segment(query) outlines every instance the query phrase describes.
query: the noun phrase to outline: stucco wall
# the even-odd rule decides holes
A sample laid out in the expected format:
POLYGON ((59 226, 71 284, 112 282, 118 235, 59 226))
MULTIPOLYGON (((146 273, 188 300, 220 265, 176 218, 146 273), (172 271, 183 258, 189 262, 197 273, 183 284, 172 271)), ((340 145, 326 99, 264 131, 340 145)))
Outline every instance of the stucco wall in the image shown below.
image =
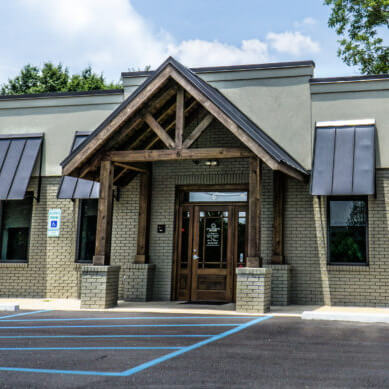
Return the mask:
POLYGON ((43 158, 42 175, 47 176, 57 176, 62 175, 60 163, 69 153, 73 140, 76 131, 93 131, 117 106, 123 100, 123 92, 118 92, 117 94, 92 96, 81 96, 38 98, 18 99, 0 100, 0 135, 35 133, 44 133, 43 158))

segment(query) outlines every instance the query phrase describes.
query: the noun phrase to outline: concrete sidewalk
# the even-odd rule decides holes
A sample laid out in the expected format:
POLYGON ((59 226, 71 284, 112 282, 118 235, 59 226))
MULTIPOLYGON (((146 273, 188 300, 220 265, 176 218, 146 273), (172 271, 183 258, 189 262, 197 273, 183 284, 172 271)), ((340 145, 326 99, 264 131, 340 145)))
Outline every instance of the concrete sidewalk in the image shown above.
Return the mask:
MULTIPOLYGON (((389 323, 389 308, 349 307, 317 306, 295 305, 290 305, 281 307, 272 306, 270 314, 277 317, 299 317, 306 320, 336 320, 341 321, 372 322, 389 323)), ((99 311, 118 312, 130 312, 184 314, 229 315, 241 315, 243 314, 235 311, 235 303, 218 305, 196 304, 181 302, 162 301, 148 302, 133 302, 119 301, 117 307, 99 311)), ((38 299, 16 298, 0 298, 0 311, 5 310, 13 305, 17 305, 22 310, 47 310, 80 311, 80 300, 76 299, 38 299)), ((257 314, 244 314, 248 316, 257 316, 257 314)))

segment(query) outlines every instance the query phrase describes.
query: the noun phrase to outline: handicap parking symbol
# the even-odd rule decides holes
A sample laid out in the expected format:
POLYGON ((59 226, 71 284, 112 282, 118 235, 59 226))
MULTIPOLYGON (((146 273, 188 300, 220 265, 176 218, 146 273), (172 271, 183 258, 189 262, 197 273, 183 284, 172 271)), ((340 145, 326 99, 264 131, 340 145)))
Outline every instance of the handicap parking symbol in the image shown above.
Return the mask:
POLYGON ((58 222, 57 220, 52 220, 51 223, 51 228, 57 228, 58 222))

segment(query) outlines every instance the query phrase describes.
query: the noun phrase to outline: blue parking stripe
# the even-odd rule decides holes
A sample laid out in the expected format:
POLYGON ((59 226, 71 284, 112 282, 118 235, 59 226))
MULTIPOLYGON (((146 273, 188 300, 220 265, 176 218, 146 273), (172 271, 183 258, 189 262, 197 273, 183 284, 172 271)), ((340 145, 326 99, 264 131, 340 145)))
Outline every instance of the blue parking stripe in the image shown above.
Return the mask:
POLYGON ((71 350, 81 350, 79 351, 86 350, 158 350, 173 349, 175 350, 184 348, 181 346, 170 346, 162 347, 164 346, 158 347, 160 346, 152 347, 154 346, 148 347, 144 347, 140 346, 136 347, 128 346, 130 347, 26 347, 28 348, 21 347, 11 348, 13 347, 0 348, 0 352, 3 351, 45 351, 60 350, 64 351, 71 350))
POLYGON ((4 336, 0 336, 0 339, 32 339, 37 338, 35 339, 46 338, 161 338, 165 337, 170 338, 197 338, 210 337, 215 335, 205 334, 155 334, 133 335, 129 335, 124 335, 26 335, 4 336))
MULTIPOLYGON (((7 319, 11 317, 22 316, 35 314, 40 313, 50 312, 52 310, 37 310, 39 311, 25 312, 17 314, 9 315, 0 317, 0 319, 7 319)), ((12 319, 11 321, 13 321, 12 319)))
POLYGON ((230 323, 226 324, 222 323, 197 324, 196 324, 129 324, 107 325, 61 325, 55 326, 57 325, 49 326, 0 326, 0 330, 3 329, 37 329, 60 328, 116 328, 139 327, 219 327, 228 326, 228 327, 241 325, 241 323, 230 323))
MULTIPOLYGON (((106 376, 117 377, 130 376, 138 372, 142 371, 178 356, 206 345, 236 333, 265 320, 272 318, 272 316, 264 316, 239 325, 234 324, 236 327, 216 335, 214 335, 204 340, 168 354, 137 366, 122 372, 108 372, 73 370, 64 370, 42 369, 27 368, 7 367, 0 367, 0 371, 28 372, 37 373, 62 374, 106 376)), ((201 326, 205 326, 202 323, 201 326)))
POLYGON ((193 319, 250 319, 253 317, 241 316, 236 316, 230 315, 232 316, 189 316, 191 317, 186 316, 180 317, 181 316, 173 317, 120 317, 102 317, 77 318, 50 318, 28 319, 19 319, 7 320, 7 322, 42 322, 77 321, 94 321, 117 320, 167 320, 186 319, 184 320, 193 319))

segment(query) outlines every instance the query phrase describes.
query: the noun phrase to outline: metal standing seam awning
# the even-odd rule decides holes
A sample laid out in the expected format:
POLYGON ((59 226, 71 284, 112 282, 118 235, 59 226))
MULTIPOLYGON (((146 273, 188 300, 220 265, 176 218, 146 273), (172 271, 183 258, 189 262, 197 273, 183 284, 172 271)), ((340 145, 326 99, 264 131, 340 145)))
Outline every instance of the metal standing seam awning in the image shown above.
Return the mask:
POLYGON ((375 122, 372 118, 366 120, 323 122, 317 122, 316 127, 313 164, 312 172, 311 191, 312 195, 370 195, 375 194, 375 122))
POLYGON ((0 138, 0 200, 20 200, 24 199, 30 179, 43 143, 43 133, 35 133, 31 134, 1 135, 0 138))
MULTIPOLYGON (((99 195, 100 183, 92 181, 68 176, 64 176, 61 180, 58 191, 57 197, 60 199, 98 199, 99 195)), ((90 134, 90 132, 80 132, 76 131, 74 139, 71 148, 70 152, 72 152, 80 146, 87 138, 90 134)))

